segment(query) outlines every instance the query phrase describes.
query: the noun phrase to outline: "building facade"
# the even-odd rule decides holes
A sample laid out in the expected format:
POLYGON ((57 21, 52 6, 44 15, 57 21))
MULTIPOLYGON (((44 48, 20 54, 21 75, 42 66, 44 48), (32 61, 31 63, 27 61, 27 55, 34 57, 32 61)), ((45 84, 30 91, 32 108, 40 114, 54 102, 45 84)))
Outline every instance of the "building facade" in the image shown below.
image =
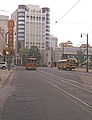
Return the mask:
POLYGON ((5 33, 4 28, 3 30, 0 26, 0 54, 1 56, 3 54, 3 50, 5 47, 6 46, 5 41, 5 33))
POLYGON ((5 32, 5 34, 8 30, 8 24, 9 16, 1 15, 0 16, 0 26, 5 32))
POLYGON ((31 46, 36 46, 41 50, 46 50, 50 49, 50 9, 46 7, 45 8, 41 8, 37 5, 19 5, 16 11, 11 15, 11 19, 13 19, 15 23, 15 48, 18 50, 23 47, 31 48, 31 46))
MULTIPOLYGON (((52 66, 56 66, 58 61, 58 60, 62 59, 62 56, 63 54, 65 59, 70 58, 75 58, 76 60, 77 56, 77 52, 81 50, 83 51, 85 57, 87 53, 87 52, 85 48, 75 47, 63 47, 65 48, 61 47, 58 47, 54 50, 48 50, 42 51, 41 55, 42 53, 42 61, 41 61, 43 65, 51 67, 52 66), (63 50, 64 48, 64 52, 63 50)), ((92 58, 92 49, 91 46, 88 50, 88 58, 90 59, 91 56, 92 58)))
POLYGON ((58 46, 58 41, 57 37, 56 37, 53 35, 50 36, 50 41, 51 45, 50 43, 51 49, 55 50, 58 46))
POLYGON ((7 43, 6 38, 6 34, 8 30, 8 24, 9 16, 1 15, 0 16, 0 54, 2 55, 3 54, 3 50, 6 46, 7 43))

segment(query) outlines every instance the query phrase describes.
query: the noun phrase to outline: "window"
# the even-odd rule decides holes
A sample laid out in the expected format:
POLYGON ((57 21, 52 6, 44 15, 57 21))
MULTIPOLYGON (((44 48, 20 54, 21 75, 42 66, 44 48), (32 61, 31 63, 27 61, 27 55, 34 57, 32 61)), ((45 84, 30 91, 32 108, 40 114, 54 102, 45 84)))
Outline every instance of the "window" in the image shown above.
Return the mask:
POLYGON ((26 42, 26 44, 29 44, 29 42, 26 42))
POLYGON ((42 17, 42 21, 45 21, 45 17, 42 17))
POLYGON ((29 18, 28 14, 26 17, 27 18, 29 18))
POLYGON ((25 13, 18 13, 18 16, 25 16, 25 13))
POLYGON ((24 40, 24 38, 18 38, 18 40, 24 40))
POLYGON ((23 17, 18 17, 18 20, 25 20, 25 18, 23 17))
POLYGON ((18 36, 24 36, 24 34, 18 34, 18 36))
POLYGON ((18 9, 18 12, 25 12, 25 9, 18 9))
POLYGON ((25 26, 23 25, 19 25, 18 28, 25 28, 25 26))
POLYGON ((23 21, 19 21, 18 24, 25 24, 25 22, 23 21))
POLYGON ((24 29, 19 29, 18 32, 24 32, 24 29))

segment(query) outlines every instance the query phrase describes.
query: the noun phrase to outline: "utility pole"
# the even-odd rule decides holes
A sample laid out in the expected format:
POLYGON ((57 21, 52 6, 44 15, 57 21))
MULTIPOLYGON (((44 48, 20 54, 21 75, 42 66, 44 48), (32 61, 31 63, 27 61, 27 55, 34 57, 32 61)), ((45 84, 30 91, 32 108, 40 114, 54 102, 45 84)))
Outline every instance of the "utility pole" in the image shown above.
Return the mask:
POLYGON ((87 35, 87 62, 86 66, 87 64, 86 68, 86 72, 88 72, 88 33, 87 35))
POLYGON ((63 52, 62 57, 64 60, 64 42, 63 45, 63 52))
POLYGON ((86 67, 86 72, 88 72, 88 33, 86 34, 82 33, 81 36, 82 38, 82 34, 86 36, 87 38, 87 49, 86 58, 87 56, 86 62, 87 60, 86 67))

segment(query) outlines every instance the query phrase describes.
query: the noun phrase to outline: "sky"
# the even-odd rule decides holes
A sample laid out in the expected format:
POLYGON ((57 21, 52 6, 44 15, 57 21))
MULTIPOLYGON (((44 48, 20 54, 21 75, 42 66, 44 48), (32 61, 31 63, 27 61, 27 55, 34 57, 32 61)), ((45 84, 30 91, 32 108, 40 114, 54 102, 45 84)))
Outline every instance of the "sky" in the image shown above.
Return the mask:
POLYGON ((38 5, 42 8, 43 7, 49 7, 50 9, 50 19, 51 35, 53 35, 58 38, 58 44, 62 42, 72 41, 74 46, 80 46, 80 44, 86 44, 87 40, 87 32, 88 34, 88 41, 91 46, 92 46, 92 0, 0 0, 0 10, 5 10, 4 12, 0 11, 0 14, 3 15, 8 15, 10 16, 18 7, 18 5, 23 4, 28 5, 26 4, 38 5), (81 32, 83 35, 82 39, 81 36, 81 32))

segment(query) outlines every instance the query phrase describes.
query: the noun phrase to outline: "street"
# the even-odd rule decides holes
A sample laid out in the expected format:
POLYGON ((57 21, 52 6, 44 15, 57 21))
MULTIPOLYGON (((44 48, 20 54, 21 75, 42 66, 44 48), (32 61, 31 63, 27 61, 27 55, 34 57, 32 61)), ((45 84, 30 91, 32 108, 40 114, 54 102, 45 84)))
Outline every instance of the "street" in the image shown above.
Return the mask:
POLYGON ((85 78, 90 77, 91 79, 92 75, 92 74, 79 72, 73 71, 65 71, 59 70, 56 68, 38 67, 37 70, 26 70, 25 67, 17 67, 16 69, 16 73, 12 80, 8 80, 4 86, 0 89, 0 95, 3 95, 1 104, 0 105, 0 120, 92 120, 92 86, 87 85, 84 79, 85 78))

